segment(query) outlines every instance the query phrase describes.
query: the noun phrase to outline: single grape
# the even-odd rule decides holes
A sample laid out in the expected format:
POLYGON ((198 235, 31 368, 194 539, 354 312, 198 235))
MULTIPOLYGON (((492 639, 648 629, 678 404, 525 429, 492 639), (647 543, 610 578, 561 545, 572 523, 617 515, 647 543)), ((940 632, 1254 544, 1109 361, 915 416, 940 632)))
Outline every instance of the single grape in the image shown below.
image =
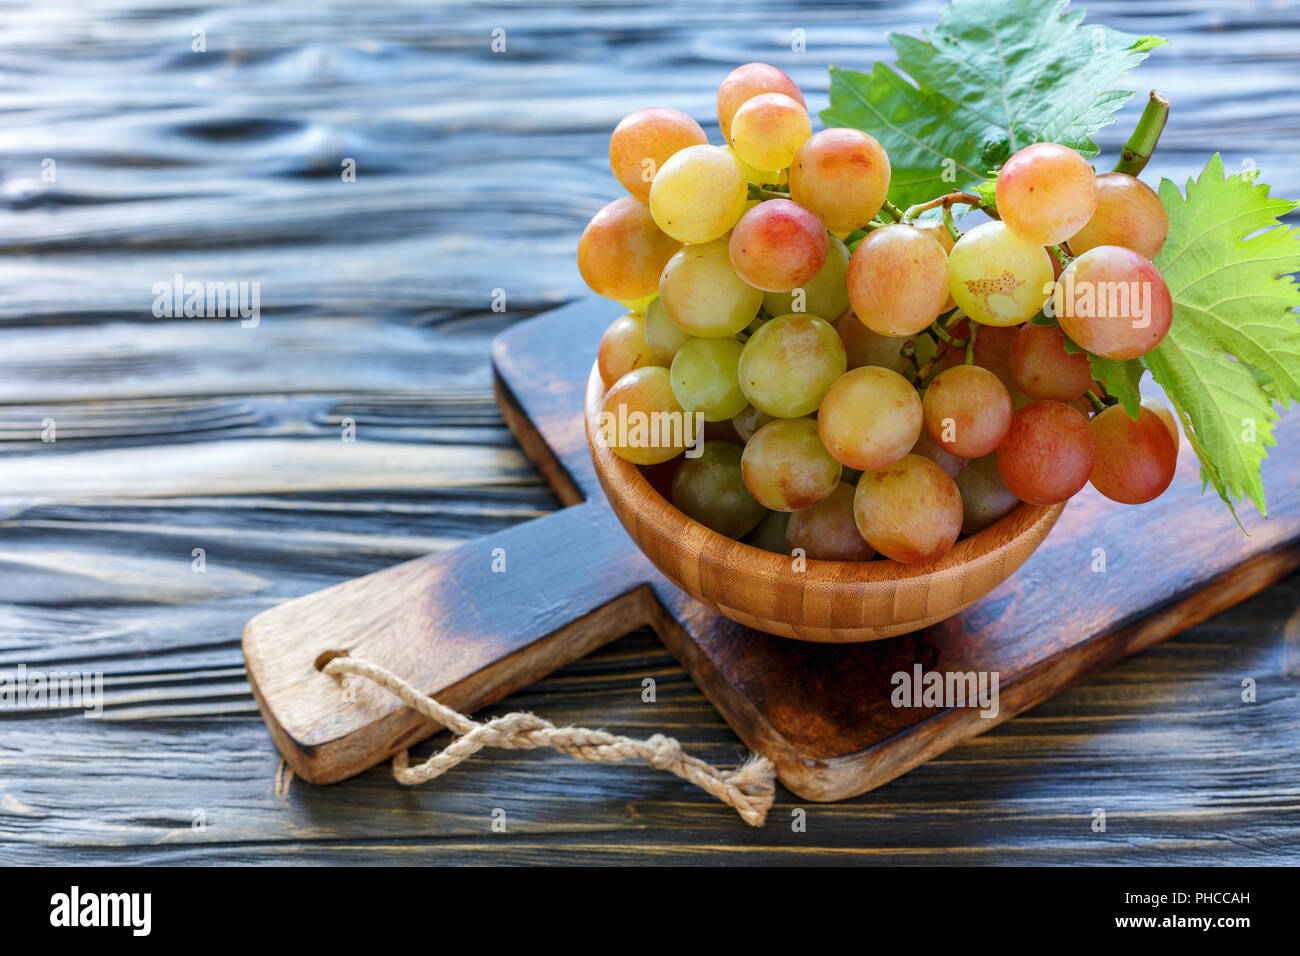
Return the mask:
POLYGON ((605 387, 609 388, 624 375, 636 368, 658 364, 645 339, 645 319, 633 313, 629 313, 615 320, 602 335, 597 352, 598 369, 605 387))
POLYGON ((645 340, 657 360, 655 364, 669 365, 681 346, 693 336, 677 326, 669 317, 657 295, 648 306, 645 313, 645 340))
POLYGON ((1141 504, 1152 500, 1162 494, 1172 481, 1176 469, 1178 449, 1166 422, 1158 412, 1149 407, 1141 406, 1136 421, 1122 407, 1116 404, 1097 414, 1089 424, 1096 443, 1096 459, 1090 477, 1091 484, 1106 497, 1123 504, 1141 504))
POLYGON ((694 119, 678 110, 666 108, 648 108, 636 111, 623 119, 614 129, 609 146, 609 159, 612 171, 620 184, 641 201, 647 201, 654 175, 672 155, 686 147, 707 144, 707 135, 694 119))
POLYGON ((961 497, 953 480, 939 465, 927 458, 910 454, 884 468, 864 472, 857 485, 854 500, 854 510, 857 527, 870 546, 883 555, 899 563, 920 564, 935 560, 951 549, 960 534, 963 518, 961 497))
POLYGON ((971 535, 983 530, 1014 510, 1021 502, 1006 486, 999 472, 996 455, 988 455, 971 461, 954 480, 963 501, 963 515, 962 534, 971 535))
POLYGON ((735 113, 732 119, 728 140, 736 155, 752 166, 762 169, 784 169, 790 166, 798 150, 811 135, 811 121, 803 103, 783 93, 763 93, 746 100, 735 113))
POLYGON ((668 369, 658 366, 643 366, 624 375, 607 392, 603 401, 598 433, 602 441, 619 456, 635 464, 648 465, 664 462, 682 453, 694 437, 694 418, 683 411, 673 393, 668 369))
POLYGON ((765 425, 756 432, 745 446, 742 458, 742 472, 746 486, 755 499, 769 509, 779 511, 796 511, 810 507, 830 495, 839 482, 842 470, 839 462, 832 458, 818 439, 816 423, 809 418, 777 419, 765 425))
POLYGON ((880 335, 907 336, 922 331, 937 317, 948 296, 948 258, 939 242, 911 226, 896 224, 872 230, 858 245, 850 260, 847 279, 849 297, 854 311, 866 326, 880 335))
POLYGON ((996 452, 999 472, 1007 488, 1021 500, 1036 505, 1049 505, 1065 501, 1079 491, 1088 481, 1096 456, 1096 444, 1086 415, 1071 406, 1052 400, 1041 400, 1023 407, 1013 414, 1010 431, 996 452))
POLYGON ((1013 406, 1008 390, 993 372, 975 365, 959 365, 940 373, 930 383, 922 400, 924 423, 929 434, 945 450, 964 459, 980 457, 995 451, 1005 438, 1010 427, 1013 406))
POLYGON ((733 267, 742 280, 750 285, 768 292, 788 292, 814 279, 826 261, 828 249, 827 231, 817 217, 796 203, 782 199, 772 199, 758 204, 743 215, 730 235, 729 252, 733 267))
POLYGON ((734 157, 726 150, 710 145, 696 145, 679 150, 661 166, 652 183, 649 198, 649 208, 655 222, 663 232, 683 243, 703 244, 724 236, 742 216, 747 206, 748 183, 734 157))
POLYGON ((747 405, 745 409, 732 419, 733 426, 742 443, 747 443, 754 433, 765 424, 774 420, 773 416, 767 414, 755 408, 751 405, 747 405))
POLYGON ((682 245, 661 231, 654 222, 646 205, 630 197, 623 197, 608 204, 593 217, 585 228, 578 243, 577 258, 580 273, 590 288, 599 295, 618 300, 634 300, 654 293, 658 287, 659 276, 668 261, 682 245))
POLYGON ((684 459, 674 475, 671 494, 672 504, 689 517, 716 532, 730 538, 739 539, 754 529, 765 514, 765 510, 750 494, 743 481, 741 469, 741 448, 737 445, 722 441, 706 441, 698 457, 684 459))
POLYGON ((853 485, 841 481, 830 495, 812 507, 793 513, 787 525, 786 552, 791 554, 801 548, 805 557, 818 560, 858 561, 870 560, 876 553, 863 538, 857 527, 854 510, 855 489, 853 485))
POLYGON ((1012 340, 1009 358, 1011 373, 1017 386, 1031 399, 1052 399, 1068 403, 1082 397, 1094 384, 1090 363, 1086 354, 1066 352, 1064 344, 1067 338, 1060 329, 1027 324, 1018 330, 1012 340))
POLYGON ((1096 176, 1086 160, 1075 150, 1053 143, 1036 143, 1020 150, 1008 159, 998 174, 995 190, 997 208, 1003 222, 1022 240, 1041 246, 1058 244, 1078 232, 1092 217, 1098 205, 1098 192, 1096 176))
POLYGON ((762 93, 783 93, 802 105, 806 104, 799 88, 790 77, 778 68, 764 63, 755 62, 743 65, 731 71, 719 87, 717 102, 719 123, 723 138, 729 141, 732 120, 737 111, 748 100, 762 93))
POLYGON ((1077 256, 1099 246, 1110 245, 1125 247, 1153 261, 1161 250, 1167 237, 1169 226, 1168 214, 1157 193, 1139 179, 1124 173, 1108 172, 1097 176, 1098 204, 1092 218, 1076 233, 1068 239, 1070 251, 1077 256))
POLYGON ((743 411, 748 403, 739 385, 737 367, 744 345, 732 338, 694 338, 684 344, 672 361, 670 370, 673 392, 682 408, 689 412, 701 412, 708 423, 730 419, 743 411))
POLYGON ((827 252, 824 264, 815 276, 789 292, 766 292, 763 297, 763 306, 770 315, 781 315, 800 312, 826 317, 841 315, 849 306, 846 279, 850 254, 845 243, 833 236, 828 236, 827 252))
POLYGON ((825 394, 818 413, 817 426, 823 445, 839 461, 848 467, 868 471, 887 467, 907 455, 916 442, 922 427, 922 404, 913 386, 898 373, 879 367, 867 366, 848 371, 836 380, 825 394))
POLYGON ((967 459, 954 455, 943 448, 938 442, 934 440, 926 429, 922 428, 915 444, 908 454, 919 455, 936 462, 951 477, 955 479, 964 469, 967 463, 967 459))
POLYGON ((834 325, 844 345, 849 370, 865 366, 880 366, 901 374, 911 370, 911 360, 901 352, 908 340, 907 336, 895 337, 881 335, 871 330, 859 320, 856 314, 850 310, 840 315, 834 325))
POLYGON ((726 239, 683 248, 669 260, 663 269, 659 285, 661 303, 669 319, 679 328, 696 337, 729 337, 746 328, 755 318, 762 304, 762 292, 745 283, 732 268, 726 239))
POLYGON ((791 198, 818 216, 832 232, 846 234, 862 227, 879 212, 887 195, 891 172, 887 153, 875 138, 859 130, 848 128, 829 128, 809 137, 794 156, 789 176, 791 198))
POLYGON ((992 221, 978 226, 966 233, 957 241, 948 257, 951 278, 950 291, 953 299, 966 315, 983 324, 993 326, 1018 325, 1038 313, 1051 293, 1053 273, 1050 254, 1040 245, 1021 239, 1002 222, 992 221))
POLYGON ((845 353, 840 338, 832 326, 820 317, 807 314, 793 314, 774 318, 764 324, 745 344, 739 364, 740 384, 745 396, 753 406, 777 418, 791 419, 810 414, 817 409, 829 387, 847 368, 845 353))
POLYGON ((792 512, 767 510, 764 516, 747 539, 751 546, 779 554, 788 554, 786 547, 786 531, 792 512))
POLYGON ((1158 346, 1168 332, 1172 319, 1172 300, 1167 286, 1158 268, 1149 260, 1132 250, 1116 246, 1098 246, 1078 257, 1066 267, 1053 292, 1052 307, 1063 331, 1083 349, 1106 358, 1121 360, 1142 356, 1158 346))

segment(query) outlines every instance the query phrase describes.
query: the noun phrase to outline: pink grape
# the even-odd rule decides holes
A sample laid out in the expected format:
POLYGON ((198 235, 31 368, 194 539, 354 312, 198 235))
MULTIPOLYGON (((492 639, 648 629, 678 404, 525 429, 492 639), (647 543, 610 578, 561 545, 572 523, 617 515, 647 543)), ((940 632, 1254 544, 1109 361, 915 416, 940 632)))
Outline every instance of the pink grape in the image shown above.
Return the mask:
POLYGON ((690 416, 685 415, 673 393, 668 369, 658 366, 643 366, 625 374, 607 392, 602 404, 603 427, 599 430, 603 441, 619 456, 637 465, 652 465, 667 461, 682 453, 694 437, 694 422, 690 416), (631 426, 625 430, 617 423, 627 421, 631 426))
POLYGON ((1006 437, 1011 425, 1012 407, 1010 395, 1006 387, 993 372, 975 365, 958 365, 941 373, 930 382, 922 400, 924 423, 929 434, 945 451, 962 458, 978 458, 993 452, 1006 437))
POLYGON ((866 326, 880 335, 907 336, 922 331, 937 317, 949 294, 948 257, 940 243, 930 236, 910 226, 896 224, 875 229, 864 238, 853 253, 849 263, 848 288, 853 310, 866 326))
POLYGON ((816 216, 795 202, 782 199, 773 199, 761 203, 746 212, 732 231, 729 243, 730 260, 737 274, 749 285, 767 292, 789 292, 814 279, 827 259, 828 238, 825 226, 816 216))
POLYGON ((1163 417, 1150 407, 1141 406, 1136 421, 1120 406, 1116 404, 1097 414, 1089 423, 1096 442, 1096 460, 1089 478, 1094 487, 1106 497, 1123 504, 1141 504, 1159 497, 1171 483, 1176 469, 1178 448, 1163 417))
POLYGON ((1088 482, 1096 457, 1096 441, 1089 427, 1088 418, 1077 409, 1058 401, 1041 400, 1022 407, 1013 414, 1009 433, 997 450, 997 461, 999 472, 1008 489, 1021 500, 1036 505, 1050 505, 1068 500, 1088 482))
POLYGON ((1151 351, 1165 338, 1172 321, 1172 300, 1167 286, 1159 270, 1151 261, 1131 250, 1117 246, 1098 246, 1075 259, 1064 271, 1053 292, 1052 306, 1062 329, 1080 347, 1102 357, 1119 360, 1135 358, 1151 351))
POLYGON ((954 481, 967 465, 967 459, 954 455, 943 448, 923 427, 915 444, 909 453, 927 458, 936 462, 954 481))
POLYGON ((881 335, 867 328, 850 308, 833 324, 845 347, 849 370, 864 366, 880 366, 901 374, 911 368, 911 360, 900 351, 908 341, 907 337, 894 337, 881 335))
POLYGON ((786 540, 786 552, 793 554, 796 548, 802 549, 806 558, 819 560, 863 561, 872 559, 875 552, 858 531, 854 510, 855 487, 851 484, 841 481, 830 495, 812 507, 793 513, 787 525, 786 540))
POLYGON ((1027 324, 1018 330, 1012 339, 1009 359, 1011 373, 1017 386, 1031 399, 1052 399, 1068 403, 1083 396, 1094 384, 1090 363, 1085 353, 1068 353, 1063 345, 1067 338, 1060 329, 1027 324))

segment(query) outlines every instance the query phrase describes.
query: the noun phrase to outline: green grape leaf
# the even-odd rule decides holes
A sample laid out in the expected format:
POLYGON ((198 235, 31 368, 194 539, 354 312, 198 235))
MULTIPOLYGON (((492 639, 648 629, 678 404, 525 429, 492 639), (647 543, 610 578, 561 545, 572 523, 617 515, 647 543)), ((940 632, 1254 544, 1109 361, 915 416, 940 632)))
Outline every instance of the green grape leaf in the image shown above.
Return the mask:
POLYGON ((874 135, 888 151, 892 172, 889 198, 904 207, 981 181, 1017 150, 1038 141, 1058 142, 1091 157, 1099 152, 1091 135, 1114 120, 1114 112, 1132 97, 1133 91, 1108 89, 1165 40, 1157 37, 1139 36, 1096 25, 1082 28, 1083 9, 1066 10, 1067 0, 955 0, 924 40, 891 33, 899 69, 914 82, 880 62, 869 75, 831 67, 830 108, 820 114, 826 126, 853 126, 874 135))
POLYGON ((1197 179, 1188 181, 1184 196, 1168 178, 1161 182, 1159 193, 1170 219, 1169 237, 1156 260, 1169 288, 1174 306, 1173 324, 1164 341, 1143 359, 1174 405, 1202 466, 1203 485, 1212 485, 1235 515, 1234 500, 1250 499, 1262 514, 1267 513, 1260 468, 1268 446, 1276 444, 1272 429, 1282 407, 1300 399, 1300 323, 1294 310, 1300 306, 1300 287, 1289 274, 1300 270, 1300 229, 1281 225, 1278 219, 1298 207, 1294 202, 1269 196, 1269 186, 1255 184, 1255 172, 1226 175, 1219 155, 1215 154, 1197 179))
POLYGON ((1118 360, 1104 358, 1090 353, 1089 358, 1093 378, 1104 386, 1108 394, 1116 398, 1132 419, 1137 419, 1141 400, 1139 382, 1146 368, 1140 359, 1118 360))

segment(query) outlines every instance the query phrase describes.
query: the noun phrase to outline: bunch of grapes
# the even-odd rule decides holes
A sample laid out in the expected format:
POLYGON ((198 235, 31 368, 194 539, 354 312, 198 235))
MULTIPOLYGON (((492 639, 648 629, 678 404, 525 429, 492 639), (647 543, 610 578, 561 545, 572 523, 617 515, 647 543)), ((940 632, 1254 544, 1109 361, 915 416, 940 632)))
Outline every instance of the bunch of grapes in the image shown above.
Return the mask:
POLYGON ((1145 354, 1162 341, 1173 317, 1169 291, 1153 262, 1168 232, 1168 218, 1156 193, 1132 175, 1095 172, 1076 151, 1046 142, 1012 154, 997 176, 994 203, 958 192, 901 211, 888 201, 890 162, 878 140, 857 129, 829 128, 814 134, 802 93, 786 73, 755 62, 731 72, 718 90, 718 120, 726 145, 711 145, 699 123, 672 108, 641 109, 617 124, 608 147, 612 172, 629 193, 596 213, 578 242, 578 269, 591 288, 630 309, 604 332, 598 354, 606 421, 680 419, 680 429, 606 429, 604 439, 616 454, 643 467, 683 513, 722 534, 774 551, 822 559, 928 563, 1025 502, 1040 506, 1064 502, 1090 482, 1111 500, 1137 504, 1158 497, 1172 481, 1180 438, 1170 409, 1145 400, 1135 421, 1093 378, 1088 353, 1120 361, 1145 354), (995 218, 962 234, 955 226, 951 206, 978 205, 995 218))

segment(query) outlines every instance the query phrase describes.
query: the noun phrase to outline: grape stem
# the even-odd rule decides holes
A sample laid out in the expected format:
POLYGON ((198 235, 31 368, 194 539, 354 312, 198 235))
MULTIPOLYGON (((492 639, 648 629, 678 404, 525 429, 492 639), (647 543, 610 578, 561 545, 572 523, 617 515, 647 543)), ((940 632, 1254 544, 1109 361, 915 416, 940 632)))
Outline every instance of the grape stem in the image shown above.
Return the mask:
POLYGON ((974 364, 974 352, 978 331, 978 323, 971 321, 969 324, 969 336, 966 345, 966 364, 970 365, 974 364))
POLYGON ((1137 177, 1146 166, 1154 151, 1167 121, 1170 108, 1170 100, 1156 90, 1152 90, 1147 104, 1132 134, 1124 146, 1120 160, 1115 167, 1115 171, 1137 177))
POLYGON ((1067 250, 1064 243, 1046 247, 1058 259, 1063 266, 1067 266, 1073 261, 1073 257, 1067 250))
POLYGON ((1094 411, 1098 413, 1104 411, 1108 406, 1098 397, 1094 391, 1089 390, 1084 393, 1093 407, 1094 411))
MULTIPOLYGON (((923 212, 941 205, 947 214, 954 203, 979 207, 982 201, 972 194, 956 191, 952 193, 938 197, 929 201, 911 206, 901 217, 901 222, 910 222, 923 212)), ((895 212, 898 207, 894 207, 895 212)))
POLYGON ((942 212, 942 221, 954 243, 962 237, 962 232, 955 226, 950 205, 944 205, 942 212))
POLYGON ((777 190, 768 189, 761 185, 751 182, 748 185, 748 199, 768 200, 769 199, 790 199, 788 192, 777 190))
POLYGON ((905 218, 905 214, 898 206, 886 199, 882 206, 882 211, 887 212, 889 216, 893 218, 895 222, 902 222, 905 218))

